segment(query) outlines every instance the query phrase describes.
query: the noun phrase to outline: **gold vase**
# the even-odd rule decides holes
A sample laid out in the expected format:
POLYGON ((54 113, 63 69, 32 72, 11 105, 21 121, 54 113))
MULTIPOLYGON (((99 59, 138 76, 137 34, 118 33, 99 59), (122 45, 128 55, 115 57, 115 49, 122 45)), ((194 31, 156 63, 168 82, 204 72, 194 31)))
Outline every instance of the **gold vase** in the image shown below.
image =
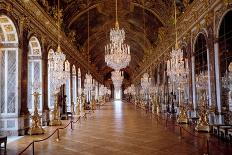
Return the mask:
POLYGON ((58 94, 56 94, 54 95, 55 99, 54 110, 53 110, 51 115, 52 115, 51 121, 50 121, 49 125, 52 126, 58 126, 62 125, 62 123, 60 119, 60 111, 58 103, 58 94))
POLYGON ((38 92, 35 92, 33 93, 34 97, 34 115, 31 117, 32 121, 32 125, 29 129, 28 134, 33 135, 45 134, 43 133, 45 132, 41 125, 41 116, 39 116, 38 109, 39 94, 40 95, 38 92))

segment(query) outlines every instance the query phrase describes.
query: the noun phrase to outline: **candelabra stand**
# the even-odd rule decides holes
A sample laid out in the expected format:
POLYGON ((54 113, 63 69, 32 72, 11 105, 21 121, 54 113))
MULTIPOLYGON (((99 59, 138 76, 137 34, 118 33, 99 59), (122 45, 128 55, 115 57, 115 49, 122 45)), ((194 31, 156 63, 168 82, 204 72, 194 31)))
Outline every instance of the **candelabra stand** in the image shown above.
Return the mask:
POLYGON ((94 96, 93 97, 90 103, 91 103, 91 109, 93 113, 94 113, 96 102, 94 96))
POLYGON ((207 101, 205 95, 205 90, 201 89, 200 92, 200 99, 199 112, 198 116, 199 114, 199 120, 196 127, 195 128, 196 131, 199 131, 210 132, 209 118, 208 120, 209 114, 207 108, 208 108, 207 105, 207 101))
POLYGON ((180 110, 177 121, 179 123, 186 123, 187 125, 188 122, 187 111, 186 107, 182 104, 181 103, 181 87, 179 87, 179 106, 180 110))
POLYGON ((157 102, 157 96, 154 94, 153 93, 151 97, 152 101, 152 113, 154 114, 157 110, 158 107, 157 102))
POLYGON ((33 135, 45 134, 43 133, 45 132, 41 125, 41 117, 38 112, 38 108, 39 96, 40 94, 37 92, 35 92, 33 93, 34 97, 34 115, 31 117, 32 121, 32 125, 29 129, 28 134, 33 135))
POLYGON ((76 109, 75 107, 76 111, 75 114, 78 115, 80 115, 81 110, 80 109, 80 103, 81 101, 78 97, 77 100, 76 109))
POLYGON ((86 99, 84 95, 85 94, 82 94, 81 99, 81 112, 84 113, 85 111, 85 105, 86 99))
POLYGON ((54 98, 55 98, 54 102, 55 102, 54 106, 54 110, 52 112, 51 117, 52 115, 51 120, 49 124, 51 126, 58 126, 62 125, 62 123, 60 119, 60 109, 58 103, 58 93, 56 94, 54 94, 54 98))

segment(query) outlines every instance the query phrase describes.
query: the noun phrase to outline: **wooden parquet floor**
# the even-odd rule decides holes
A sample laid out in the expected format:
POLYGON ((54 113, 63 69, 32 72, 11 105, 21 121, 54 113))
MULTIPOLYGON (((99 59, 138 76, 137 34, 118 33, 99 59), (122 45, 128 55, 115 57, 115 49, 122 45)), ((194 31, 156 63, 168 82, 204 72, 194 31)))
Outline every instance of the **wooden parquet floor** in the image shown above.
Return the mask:
MULTIPOLYGON (((56 135, 49 140, 35 144, 35 154, 38 155, 115 155, 133 155, 137 154, 146 155, 198 155, 205 153, 206 149, 204 148, 205 144, 203 140, 199 140, 190 136, 185 136, 181 139, 179 136, 178 129, 170 127, 167 128, 163 125, 158 124, 155 118, 152 118, 142 110, 136 108, 132 105, 128 103, 119 101, 115 101, 102 106, 100 110, 96 110, 95 113, 89 116, 87 120, 82 120, 80 124, 74 124, 74 130, 71 130, 70 127, 60 132, 60 136, 61 140, 57 143, 56 139, 56 135)), ((55 127, 47 127, 47 134, 42 136, 26 136, 16 141, 9 144, 7 150, 7 154, 17 154, 22 150, 34 139, 38 139, 42 137, 45 137, 50 133, 55 130, 55 127)), ((216 143, 223 151, 218 150, 215 146, 210 146, 211 154, 232 154, 230 151, 231 145, 216 143)), ((24 154, 32 154, 31 146, 24 154)))

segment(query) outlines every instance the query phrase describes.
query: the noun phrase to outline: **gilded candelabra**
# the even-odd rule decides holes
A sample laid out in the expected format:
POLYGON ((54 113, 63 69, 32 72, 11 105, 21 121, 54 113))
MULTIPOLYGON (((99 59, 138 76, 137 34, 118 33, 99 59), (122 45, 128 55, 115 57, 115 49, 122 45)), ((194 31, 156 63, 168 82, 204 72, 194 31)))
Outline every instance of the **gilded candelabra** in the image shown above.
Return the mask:
POLYGON ((210 128, 209 121, 208 116, 209 118, 209 111, 206 109, 208 109, 206 96, 204 95, 206 95, 205 90, 201 89, 200 92, 200 105, 198 106, 199 110, 198 115, 199 115, 199 119, 196 127, 195 128, 196 131, 201 131, 210 132, 210 128))
POLYGON ((40 95, 38 92, 35 92, 33 93, 34 97, 34 115, 31 117, 32 121, 32 125, 29 129, 28 134, 33 135, 44 134, 45 131, 44 130, 41 125, 41 117, 38 112, 39 94, 40 95))
POLYGON ((81 101, 78 97, 77 100, 76 109, 75 107, 76 111, 75 114, 78 115, 80 115, 81 110, 80 109, 80 103, 81 101))
POLYGON ((86 99, 83 93, 81 96, 81 112, 84 113, 85 111, 85 105, 86 99))
POLYGON ((187 124, 188 123, 187 110, 186 105, 185 107, 182 103, 181 105, 181 96, 182 92, 181 94, 181 88, 179 88, 179 108, 180 110, 177 121, 179 123, 186 123, 187 124))
POLYGON ((51 116, 51 120, 49 124, 51 126, 58 126, 62 125, 62 123, 60 119, 60 109, 58 103, 58 94, 56 94, 54 95, 55 101, 53 102, 55 102, 53 111, 52 112, 51 116))

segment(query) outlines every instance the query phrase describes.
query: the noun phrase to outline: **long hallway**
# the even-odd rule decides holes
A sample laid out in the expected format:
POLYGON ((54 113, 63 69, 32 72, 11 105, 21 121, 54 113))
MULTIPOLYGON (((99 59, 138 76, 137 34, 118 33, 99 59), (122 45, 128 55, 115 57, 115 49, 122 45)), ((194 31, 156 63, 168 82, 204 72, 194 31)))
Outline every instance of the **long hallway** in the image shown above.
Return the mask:
MULTIPOLYGON (((54 154, 59 155, 83 154, 88 155, 98 154, 101 155, 108 154, 106 155, 119 154, 125 155, 136 154, 141 154, 146 155, 150 154, 155 155, 155 154, 160 155, 170 154, 170 155, 203 154, 201 147, 197 147, 199 144, 193 141, 179 138, 179 134, 171 131, 162 125, 158 125, 155 118, 152 118, 142 110, 136 108, 131 104, 119 101, 115 101, 102 106, 100 110, 96 110, 95 113, 89 116, 87 120, 82 120, 80 124, 74 124, 74 131, 69 128, 61 131, 60 140, 58 143, 55 139, 56 135, 44 142, 36 143, 35 146, 35 154, 48 155, 54 154), (192 146, 194 142, 196 146, 192 146)), ((24 148, 34 139, 39 139, 39 136, 33 138, 29 136, 25 136, 19 140, 8 145, 8 154, 16 154, 24 148)), ((32 152, 30 147, 24 154, 31 154, 32 152)), ((46 137, 47 133, 44 137, 46 137)))

